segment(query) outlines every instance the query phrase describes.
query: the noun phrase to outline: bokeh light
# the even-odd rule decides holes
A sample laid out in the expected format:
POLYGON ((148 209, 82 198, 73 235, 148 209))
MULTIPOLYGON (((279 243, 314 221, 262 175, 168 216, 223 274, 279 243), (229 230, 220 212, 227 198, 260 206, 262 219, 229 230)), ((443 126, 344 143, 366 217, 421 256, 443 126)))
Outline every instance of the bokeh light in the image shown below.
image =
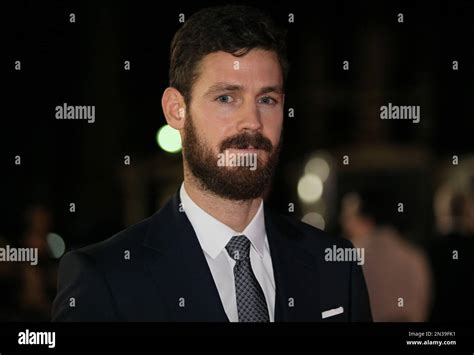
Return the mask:
POLYGON ((162 149, 167 152, 172 153, 176 153, 180 151, 182 146, 181 145, 181 138, 178 130, 173 128, 168 125, 163 125, 158 131, 156 135, 156 139, 157 143, 160 147, 162 149))

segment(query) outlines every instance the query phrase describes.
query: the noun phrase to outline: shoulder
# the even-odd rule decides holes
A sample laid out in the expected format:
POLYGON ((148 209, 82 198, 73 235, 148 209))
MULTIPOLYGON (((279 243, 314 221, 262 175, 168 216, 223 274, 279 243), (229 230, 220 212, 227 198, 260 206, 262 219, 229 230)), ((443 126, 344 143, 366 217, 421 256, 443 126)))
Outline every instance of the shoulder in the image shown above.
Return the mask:
POLYGON ((97 265, 116 264, 123 261, 125 257, 130 256, 130 260, 132 260, 138 255, 142 253, 142 244, 149 228, 151 216, 127 228, 104 240, 69 252, 64 257, 65 259, 69 258, 80 257, 90 260, 97 265))
POLYGON ((284 238, 288 239, 292 243, 302 246, 310 252, 317 252, 319 253, 327 248, 352 248, 353 244, 348 240, 341 237, 335 237, 325 231, 303 222, 294 216, 289 216, 281 214, 268 210, 268 217, 273 221, 284 238))

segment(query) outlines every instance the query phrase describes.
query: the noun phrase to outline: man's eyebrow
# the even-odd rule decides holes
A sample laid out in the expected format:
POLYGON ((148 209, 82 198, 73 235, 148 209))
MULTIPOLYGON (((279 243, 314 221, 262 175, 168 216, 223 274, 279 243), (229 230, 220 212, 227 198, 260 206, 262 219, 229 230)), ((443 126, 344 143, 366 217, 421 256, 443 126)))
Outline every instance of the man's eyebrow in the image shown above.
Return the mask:
POLYGON ((277 93, 278 94, 284 94, 284 90, 282 86, 280 85, 275 85, 273 86, 269 86, 265 87, 260 90, 259 95, 268 93, 273 92, 277 93))
MULTIPOLYGON (((243 87, 244 86, 227 83, 216 83, 209 88, 206 93, 205 96, 211 95, 219 92, 226 91, 226 92, 231 91, 241 91, 245 88, 243 87)), ((284 90, 282 86, 280 85, 271 85, 273 86, 269 86, 261 88, 258 95, 274 92, 278 94, 284 94, 284 90)))
POLYGON ((207 91, 205 95, 211 95, 218 92, 227 91, 238 91, 243 90, 243 86, 227 83, 217 83, 213 85, 207 90, 207 91))

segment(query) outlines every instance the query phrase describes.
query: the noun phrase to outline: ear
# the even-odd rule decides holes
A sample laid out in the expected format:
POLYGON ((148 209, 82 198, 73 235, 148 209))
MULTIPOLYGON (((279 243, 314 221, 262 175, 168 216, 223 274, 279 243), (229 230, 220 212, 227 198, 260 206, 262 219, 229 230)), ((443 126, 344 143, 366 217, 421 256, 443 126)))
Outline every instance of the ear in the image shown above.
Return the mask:
POLYGON ((168 87, 164 92, 162 98, 162 108, 168 125, 175 129, 180 130, 184 127, 184 123, 186 114, 186 108, 184 98, 178 90, 172 87, 168 87))

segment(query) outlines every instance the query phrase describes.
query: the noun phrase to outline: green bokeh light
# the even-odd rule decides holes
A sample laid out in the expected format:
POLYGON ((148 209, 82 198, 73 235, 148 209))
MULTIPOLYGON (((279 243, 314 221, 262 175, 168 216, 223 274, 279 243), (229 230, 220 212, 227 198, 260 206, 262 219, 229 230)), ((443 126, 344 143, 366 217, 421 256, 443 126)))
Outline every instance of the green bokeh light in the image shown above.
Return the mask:
POLYGON ((157 143, 160 147, 162 149, 167 152, 172 153, 178 153, 181 149, 181 138, 178 130, 176 130, 168 125, 163 125, 158 131, 156 135, 156 139, 157 143))

